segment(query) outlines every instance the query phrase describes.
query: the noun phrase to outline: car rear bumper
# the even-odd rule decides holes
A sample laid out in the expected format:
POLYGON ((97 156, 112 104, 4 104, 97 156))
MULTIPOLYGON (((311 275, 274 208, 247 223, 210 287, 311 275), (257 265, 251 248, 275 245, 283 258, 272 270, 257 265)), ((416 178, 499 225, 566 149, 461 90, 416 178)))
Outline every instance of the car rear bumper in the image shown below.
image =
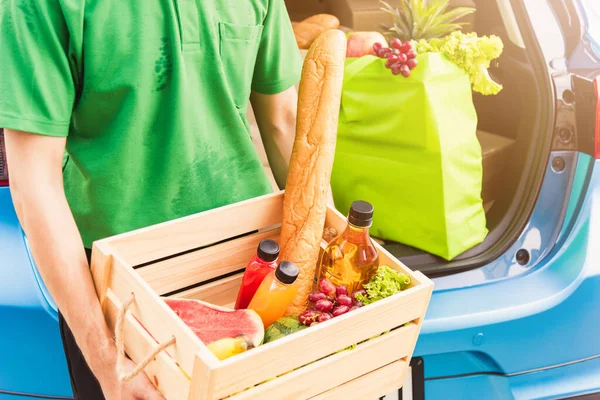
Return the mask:
MULTIPOLYGON (((534 265, 529 265, 518 274, 512 275, 496 270, 497 275, 481 276, 480 282, 462 287, 436 287, 414 355, 423 357, 425 366, 426 398, 480 398, 484 392, 490 398, 521 398, 525 399, 550 397, 559 398, 600 390, 600 341, 597 336, 597 328, 600 324, 600 205, 600 162, 580 154, 568 191, 561 193, 556 191, 542 192, 528 228, 530 245, 543 236, 540 231, 536 237, 536 218, 548 218, 556 212, 550 208, 557 203, 550 196, 568 194, 561 214, 560 228, 552 248, 539 250, 545 253, 534 265), (579 367, 593 375, 583 380, 578 377, 579 367), (456 397, 448 397, 449 393, 456 393, 456 397)), ((507 265, 514 261, 514 251, 499 258, 507 265)), ((544 186, 553 184, 547 175, 544 186)), ((460 279, 460 273, 451 278, 460 279)))
POLYGON ((0 400, 23 400, 42 399, 49 400, 47 399, 56 400, 72 400, 72 397, 58 397, 44 396, 33 394, 23 393, 9 392, 1 391, 0 389, 0 400))

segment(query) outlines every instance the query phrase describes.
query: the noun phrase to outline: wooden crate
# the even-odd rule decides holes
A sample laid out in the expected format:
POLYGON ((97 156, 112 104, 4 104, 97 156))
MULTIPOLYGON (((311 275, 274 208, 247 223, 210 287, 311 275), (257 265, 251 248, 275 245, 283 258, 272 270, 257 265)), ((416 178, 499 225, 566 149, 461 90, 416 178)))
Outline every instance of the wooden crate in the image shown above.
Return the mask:
MULTIPOLYGON (((174 343, 156 356, 145 368, 145 372, 168 400, 233 399, 375 399, 400 387, 407 366, 410 360, 434 284, 422 274, 409 270, 378 245, 380 261, 411 276, 413 282, 410 288, 396 295, 223 361, 218 360, 161 298, 167 296, 198 299, 222 306, 232 306, 236 298, 245 265, 255 252, 259 241, 267 238, 278 239, 282 216, 283 196, 281 192, 112 237, 94 243, 91 266, 97 292, 110 329, 115 329, 116 319, 124 303, 133 296, 134 300, 124 315, 123 332, 126 354, 136 362, 140 362, 160 343, 175 339, 174 343), (338 351, 359 342, 353 350, 338 351)), ((345 217, 333 209, 327 211, 326 226, 341 231, 345 226, 345 217)))

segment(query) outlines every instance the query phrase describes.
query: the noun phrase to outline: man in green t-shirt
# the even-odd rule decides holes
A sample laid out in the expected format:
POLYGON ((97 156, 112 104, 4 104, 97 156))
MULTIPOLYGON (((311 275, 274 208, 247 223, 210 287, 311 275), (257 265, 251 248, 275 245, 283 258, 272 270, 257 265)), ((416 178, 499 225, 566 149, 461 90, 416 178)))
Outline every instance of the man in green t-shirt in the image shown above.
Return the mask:
POLYGON ((75 399, 149 399, 162 398, 143 374, 128 383, 119 382, 115 373, 116 350, 96 297, 85 253, 97 239, 269 193, 270 183, 252 143, 246 113, 250 99, 276 181, 282 188, 293 141, 297 96, 294 85, 299 79, 301 61, 283 0, 0 0, 0 128, 4 127, 14 204, 42 276, 61 312, 60 321, 75 399))

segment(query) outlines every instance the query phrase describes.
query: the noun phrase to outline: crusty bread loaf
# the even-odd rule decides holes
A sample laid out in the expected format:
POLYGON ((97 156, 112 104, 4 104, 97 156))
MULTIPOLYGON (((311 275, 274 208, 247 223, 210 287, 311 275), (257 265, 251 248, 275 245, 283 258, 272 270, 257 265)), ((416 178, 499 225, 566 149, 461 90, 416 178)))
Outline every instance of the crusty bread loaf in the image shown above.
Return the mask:
POLYGON ((340 24, 339 20, 336 16, 329 14, 317 14, 309 17, 301 22, 315 24, 322 26, 326 28, 326 30, 331 29, 335 29, 339 28, 340 24))
POLYGON ((320 25, 311 23, 307 23, 303 21, 293 26, 293 29, 297 44, 300 49, 308 49, 317 37, 322 33, 328 29, 320 25))
POLYGON ((304 62, 299 90, 296 132, 284 196, 283 215, 280 243, 281 250, 280 259, 292 261, 298 265, 300 272, 296 284, 298 292, 287 311, 288 315, 296 314, 305 310, 307 303, 307 297, 312 288, 324 226, 331 172, 333 166, 346 48, 346 37, 340 30, 328 30, 318 37, 309 50, 304 62))
POLYGON ((306 19, 299 23, 293 25, 294 33, 299 49, 308 49, 319 35, 330 29, 337 29, 340 24, 339 20, 335 16, 327 14, 317 14, 306 19))

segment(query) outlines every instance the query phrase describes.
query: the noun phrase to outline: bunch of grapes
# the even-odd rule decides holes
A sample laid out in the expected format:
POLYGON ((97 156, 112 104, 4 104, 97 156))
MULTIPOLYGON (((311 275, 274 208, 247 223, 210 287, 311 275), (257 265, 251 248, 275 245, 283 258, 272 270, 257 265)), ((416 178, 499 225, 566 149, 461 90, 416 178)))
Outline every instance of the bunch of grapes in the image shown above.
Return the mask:
POLYGON ((418 61, 416 59, 417 53, 413 48, 409 41, 402 43, 399 39, 395 38, 390 41, 391 47, 385 47, 380 43, 376 42, 373 46, 373 49, 376 55, 381 58, 387 59, 385 64, 386 68, 390 69, 394 75, 402 74, 405 77, 410 76, 410 72, 418 65, 418 61))
POLYGON ((325 278, 320 280, 319 285, 319 291, 314 292, 309 295, 309 300, 312 308, 299 315, 298 319, 303 324, 309 326, 317 323, 326 321, 334 317, 339 316, 363 306, 364 304, 356 299, 356 295, 359 293, 366 295, 365 290, 359 290, 349 295, 347 288, 345 285, 336 286, 329 280, 325 278))

